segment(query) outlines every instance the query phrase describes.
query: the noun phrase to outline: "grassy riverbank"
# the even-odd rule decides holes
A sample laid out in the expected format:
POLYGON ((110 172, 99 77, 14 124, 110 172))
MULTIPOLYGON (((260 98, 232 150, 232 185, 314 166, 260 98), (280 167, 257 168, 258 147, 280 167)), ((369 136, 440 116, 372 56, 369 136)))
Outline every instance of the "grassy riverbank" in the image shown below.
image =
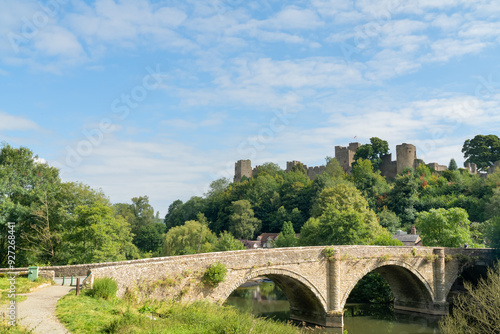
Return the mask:
POLYGON ((302 333, 301 329, 292 325, 255 317, 247 313, 242 313, 233 308, 220 306, 202 302, 197 302, 189 305, 183 306, 173 302, 167 302, 139 305, 132 302, 115 298, 109 300, 96 298, 86 295, 76 296, 73 292, 59 300, 57 308, 57 315, 60 320, 73 334, 86 333, 172 333, 176 334, 207 333, 272 333, 281 334, 302 333))

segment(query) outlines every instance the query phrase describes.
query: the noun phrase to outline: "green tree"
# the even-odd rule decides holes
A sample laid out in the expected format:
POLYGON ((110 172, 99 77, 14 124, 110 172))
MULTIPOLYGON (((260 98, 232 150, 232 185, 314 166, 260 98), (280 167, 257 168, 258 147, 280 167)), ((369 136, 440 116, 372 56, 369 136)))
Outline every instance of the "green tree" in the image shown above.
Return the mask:
POLYGON ((360 146, 357 150, 354 156, 354 160, 358 162, 358 159, 370 160, 372 162, 374 169, 378 170, 380 165, 382 161, 382 156, 388 154, 389 150, 388 142, 377 137, 371 137, 370 140, 370 144, 365 144, 360 146))
POLYGON ((226 231, 222 231, 224 232, 221 232, 219 238, 216 243, 214 247, 214 251, 219 252, 223 251, 242 250, 246 249, 244 245, 241 241, 237 239, 230 233, 226 231))
POLYGON ((500 265, 497 263, 494 268, 489 268, 487 278, 481 278, 475 288, 470 282, 465 282, 465 287, 468 293, 459 295, 454 301, 453 310, 452 314, 445 317, 439 322, 440 332, 444 334, 460 334, 464 333, 473 334, 500 333, 500 265))
POLYGON ((261 221, 254 216, 254 212, 249 201, 247 200, 240 200, 232 203, 231 210, 231 214, 229 217, 229 230, 236 238, 245 239, 252 239, 255 233, 260 229, 261 221))
POLYGON ((261 174, 261 173, 265 173, 272 177, 273 177, 278 174, 281 174, 283 171, 279 166, 278 164, 270 162, 266 162, 265 164, 259 165, 256 172, 257 173, 252 176, 254 177, 261 174))
POLYGON ((460 247, 466 244, 478 247, 472 240, 470 230, 470 223, 467 212, 461 208, 452 208, 448 209, 440 208, 438 209, 432 209, 427 212, 421 212, 417 214, 416 226, 420 231, 420 235, 425 246, 460 247))
POLYGON ((394 183, 394 186, 388 194, 389 198, 388 204, 388 208, 397 214, 401 218, 403 226, 410 226, 414 224, 416 217, 416 212, 415 206, 418 201, 418 193, 419 185, 414 177, 413 173, 407 173, 402 175, 398 175, 394 183))
POLYGON ((283 223, 283 227, 276 240, 275 241, 274 246, 277 247, 293 247, 297 245, 297 238, 291 221, 288 221, 283 223))
POLYGON ((401 228, 401 221, 399 217, 393 212, 389 210, 385 207, 381 212, 377 213, 377 215, 380 221, 380 225, 387 229, 391 233, 395 234, 397 230, 401 228))
POLYGON ((337 159, 328 156, 325 158, 326 162, 325 171, 330 177, 335 179, 337 178, 341 178, 345 176, 345 173, 343 169, 340 165, 337 159))
POLYGON ((455 171, 453 170, 458 170, 458 166, 455 160, 456 159, 451 158, 451 159, 448 166, 448 170, 455 171))
POLYGON ((79 205, 75 210, 75 218, 70 231, 64 236, 67 241, 65 245, 67 254, 71 254, 68 263, 88 263, 116 261, 138 258, 139 255, 137 249, 132 242, 132 236, 129 224, 122 217, 114 218, 112 208, 101 203, 95 203, 90 206, 79 205))
POLYGON ((214 245, 217 241, 216 237, 206 224, 203 217, 199 215, 198 221, 194 220, 186 221, 184 225, 173 227, 165 234, 163 245, 163 255, 167 256, 191 254, 211 252, 213 249, 214 245))
POLYGON ((477 135, 472 139, 467 139, 464 143, 462 150, 462 153, 464 153, 465 163, 476 163, 478 170, 484 171, 496 161, 500 160, 500 138, 495 135, 477 135))
POLYGON ((485 237, 486 240, 488 245, 493 248, 500 248, 500 216, 497 216, 493 218, 484 223, 484 226, 482 226, 482 230, 484 231, 485 237))

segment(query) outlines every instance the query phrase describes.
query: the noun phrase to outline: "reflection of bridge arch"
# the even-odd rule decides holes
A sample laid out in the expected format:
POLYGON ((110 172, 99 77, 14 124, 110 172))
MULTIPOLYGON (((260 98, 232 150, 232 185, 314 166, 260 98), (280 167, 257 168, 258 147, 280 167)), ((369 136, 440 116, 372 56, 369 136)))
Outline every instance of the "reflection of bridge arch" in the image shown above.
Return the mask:
POLYGON ((341 307, 343 308, 350 294, 358 282, 369 273, 373 271, 377 272, 386 280, 390 287, 394 297, 394 306, 398 309, 413 309, 417 307, 425 308, 430 306, 435 301, 433 290, 427 281, 418 270, 404 262, 400 261, 388 260, 390 261, 378 262, 371 265, 367 266, 362 270, 358 272, 358 276, 346 289, 341 301, 341 307))
POLYGON ((253 270, 249 273, 245 273, 242 278, 238 280, 233 286, 225 292, 221 301, 224 302, 232 292, 246 282, 254 278, 261 276, 265 276, 274 282, 283 292, 286 296, 290 304, 290 318, 296 320, 303 320, 307 321, 311 319, 311 316, 316 317, 324 317, 327 311, 327 303, 325 299, 318 290, 311 282, 301 275, 291 270, 278 268, 263 268, 258 270, 253 270))

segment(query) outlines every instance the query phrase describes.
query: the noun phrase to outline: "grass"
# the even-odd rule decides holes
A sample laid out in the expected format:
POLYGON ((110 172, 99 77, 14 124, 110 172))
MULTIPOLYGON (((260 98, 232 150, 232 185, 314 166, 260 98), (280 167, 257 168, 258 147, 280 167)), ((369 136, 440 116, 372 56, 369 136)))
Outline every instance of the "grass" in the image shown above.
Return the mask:
POLYGON ((29 331, 27 330, 23 327, 18 325, 13 326, 9 325, 7 321, 0 321, 0 333, 4 333, 21 334, 32 333, 32 331, 29 331))
MULTIPOLYGON (((39 286, 43 284, 52 282, 51 280, 43 278, 37 278, 34 282, 30 281, 27 277, 19 276, 15 280, 15 284, 16 290, 15 292, 16 296, 15 298, 16 302, 20 302, 26 299, 26 296, 20 296, 17 294, 29 293, 31 289, 39 286)), ((6 280, 11 277, 3 276, 0 279, 0 305, 6 303, 10 301, 9 297, 10 291, 11 281, 6 280)))
POLYGON ((231 307, 225 307, 204 302, 197 302, 187 305, 171 302, 158 302, 138 305, 128 301, 115 298, 109 300, 92 298, 84 293, 77 298, 73 292, 58 300, 57 313, 58 317, 72 333, 169 333, 176 334, 207 333, 274 333, 278 334, 301 333, 301 329, 290 324, 280 323, 271 320, 259 318, 247 313, 243 313, 231 307))

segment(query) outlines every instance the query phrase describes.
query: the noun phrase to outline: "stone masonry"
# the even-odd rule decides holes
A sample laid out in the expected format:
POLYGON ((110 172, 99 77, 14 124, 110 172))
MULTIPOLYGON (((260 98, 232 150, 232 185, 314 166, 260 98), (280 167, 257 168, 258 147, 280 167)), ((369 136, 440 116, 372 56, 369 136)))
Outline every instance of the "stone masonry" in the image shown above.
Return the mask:
MULTIPOLYGON (((403 143, 396 146, 396 160, 392 161, 392 154, 388 154, 381 157, 382 161, 379 167, 382 176, 389 178, 394 178, 406 168, 416 169, 420 163, 425 164, 423 160, 417 158, 417 149, 413 144, 403 143)), ((345 172, 350 174, 354 161, 354 156, 357 150, 361 145, 359 142, 349 143, 348 147, 335 146, 335 157, 345 172)), ((251 160, 240 160, 235 163, 235 171, 234 182, 239 182, 243 176, 250 178, 256 173, 258 166, 252 170, 251 160)), ((305 164, 304 166, 311 181, 326 170, 326 166, 307 167, 305 164)), ((439 172, 447 170, 447 166, 433 162, 427 164, 428 167, 439 172)), ((472 174, 477 174, 477 165, 468 163, 464 167, 472 174)), ((287 162, 286 172, 290 172, 294 166, 301 162, 295 160, 287 162)), ((500 165, 500 161, 497 161, 487 173, 492 173, 500 165)))
POLYGON ((119 285, 118 295, 138 298, 171 299, 186 302, 197 300, 206 300, 216 303, 223 303, 234 290, 250 279, 261 276, 265 276, 274 281, 285 293, 290 303, 290 315, 291 319, 332 327, 343 327, 343 308, 350 293, 360 279, 372 271, 380 273, 390 285, 395 298, 394 307, 400 310, 440 315, 448 313, 447 295, 458 276, 467 266, 479 266, 492 265, 494 258, 494 251, 490 249, 466 249, 419 247, 361 246, 332 246, 333 252, 325 257, 325 246, 247 250, 169 257, 112 263, 108 266, 91 269, 90 282, 99 277, 113 277, 119 285), (224 264, 227 269, 227 275, 225 281, 212 288, 202 283, 203 274, 210 265, 217 262, 224 264))

